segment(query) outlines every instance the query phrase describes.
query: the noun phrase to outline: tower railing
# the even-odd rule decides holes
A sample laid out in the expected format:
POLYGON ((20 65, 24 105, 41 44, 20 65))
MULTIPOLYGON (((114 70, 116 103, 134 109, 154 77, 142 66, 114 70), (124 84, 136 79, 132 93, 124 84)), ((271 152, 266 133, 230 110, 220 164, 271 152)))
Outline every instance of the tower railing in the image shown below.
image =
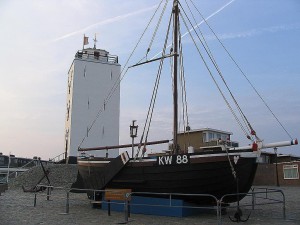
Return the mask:
POLYGON ((98 60, 102 62, 112 63, 113 64, 118 63, 118 56, 107 54, 106 53, 104 54, 100 51, 96 51, 92 52, 84 51, 80 50, 82 51, 78 51, 75 55, 75 58, 81 59, 85 59, 98 60))

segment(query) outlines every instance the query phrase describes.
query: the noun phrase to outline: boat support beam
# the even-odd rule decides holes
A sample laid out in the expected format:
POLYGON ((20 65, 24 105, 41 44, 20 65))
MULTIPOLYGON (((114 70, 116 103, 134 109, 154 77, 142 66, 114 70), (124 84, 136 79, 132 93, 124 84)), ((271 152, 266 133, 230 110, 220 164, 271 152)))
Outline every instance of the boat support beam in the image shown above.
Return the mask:
MULTIPOLYGON (((112 149, 127 148, 132 147, 132 144, 127 144, 125 145, 108 146, 97 147, 87 148, 78 148, 78 151, 86 151, 103 150, 108 150, 112 149)), ((153 145, 160 144, 169 143, 169 140, 160 140, 162 141, 157 141, 142 143, 140 144, 143 145, 153 145)), ((136 143, 138 144, 134 144, 134 147, 141 145, 139 144, 141 143, 136 143)))

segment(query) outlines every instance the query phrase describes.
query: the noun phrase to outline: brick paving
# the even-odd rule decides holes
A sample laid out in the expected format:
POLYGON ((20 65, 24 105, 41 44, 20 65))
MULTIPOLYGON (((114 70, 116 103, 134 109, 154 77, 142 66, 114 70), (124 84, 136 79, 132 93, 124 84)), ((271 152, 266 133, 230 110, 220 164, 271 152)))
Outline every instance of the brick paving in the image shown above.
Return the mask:
MULTIPOLYGON (((36 194, 37 198, 36 207, 34 207, 34 193, 25 193, 19 188, 14 188, 7 191, 0 196, 0 225, 33 225, 42 224, 46 225, 71 224, 85 225, 94 224, 117 224, 125 221, 124 212, 111 212, 111 216, 107 216, 107 211, 92 207, 85 194, 70 193, 70 198, 69 213, 65 215, 66 209, 66 191, 62 190, 53 190, 49 201, 46 199, 46 192, 36 194)), ((286 220, 283 219, 282 204, 276 204, 260 206, 256 206, 254 210, 249 210, 252 208, 243 209, 244 216, 251 212, 251 216, 245 224, 265 225, 284 224, 295 225, 300 223, 300 187, 281 187, 285 194, 286 198, 286 220)), ((129 220, 129 224, 136 225, 155 225, 162 224, 166 225, 189 224, 218 224, 215 212, 211 211, 207 211, 197 215, 181 218, 158 216, 153 216, 137 214, 132 214, 129 220)), ((222 215, 222 224, 235 224, 229 220, 228 215, 233 215, 235 208, 229 208, 226 215, 222 215)), ((240 204, 251 202, 251 198, 246 198, 240 204)), ((280 194, 276 193, 273 197, 280 198, 280 194)), ((259 198, 256 203, 260 203, 259 198)))

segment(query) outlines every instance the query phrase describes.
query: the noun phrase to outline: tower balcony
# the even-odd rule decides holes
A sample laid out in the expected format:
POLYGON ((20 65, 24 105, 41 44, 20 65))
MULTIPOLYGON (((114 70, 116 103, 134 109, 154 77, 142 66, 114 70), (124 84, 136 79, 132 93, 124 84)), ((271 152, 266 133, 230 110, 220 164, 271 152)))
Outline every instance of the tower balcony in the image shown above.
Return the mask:
POLYGON ((99 49, 84 49, 76 52, 75 57, 77 59, 81 59, 94 60, 107 63, 114 64, 118 64, 118 56, 112 55, 110 55, 107 51, 99 49))

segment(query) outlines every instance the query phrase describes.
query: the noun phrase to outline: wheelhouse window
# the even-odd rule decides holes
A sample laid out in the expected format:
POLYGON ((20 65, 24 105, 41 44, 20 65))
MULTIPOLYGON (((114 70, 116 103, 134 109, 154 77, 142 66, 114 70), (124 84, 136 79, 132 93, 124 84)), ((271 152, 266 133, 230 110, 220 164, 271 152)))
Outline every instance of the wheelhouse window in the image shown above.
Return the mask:
POLYGON ((214 133, 210 132, 208 134, 208 141, 210 141, 214 139, 214 133))
POLYGON ((230 140, 230 135, 222 133, 214 132, 203 132, 202 135, 203 143, 206 142, 214 141, 217 140, 221 140, 225 141, 230 140))
POLYGON ((283 167, 284 179, 299 179, 298 165, 294 164, 296 165, 284 165, 283 167))
POLYGON ((207 142, 208 141, 207 138, 207 134, 204 132, 202 135, 203 139, 203 143, 207 142))
POLYGON ((222 135, 221 139, 225 141, 230 139, 230 136, 226 134, 222 134, 222 135))

